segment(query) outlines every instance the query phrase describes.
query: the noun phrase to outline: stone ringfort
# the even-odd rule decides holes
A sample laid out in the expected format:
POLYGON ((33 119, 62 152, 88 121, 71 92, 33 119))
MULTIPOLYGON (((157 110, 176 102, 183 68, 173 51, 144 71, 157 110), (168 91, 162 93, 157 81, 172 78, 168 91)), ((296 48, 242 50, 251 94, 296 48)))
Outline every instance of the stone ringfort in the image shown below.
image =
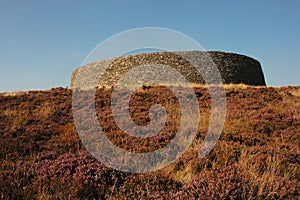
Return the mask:
MULTIPOLYGON (((80 69, 81 77, 89 77, 91 74, 98 75, 100 74, 88 70, 101 70, 102 67, 107 64, 109 66, 103 71, 101 71, 101 80, 99 78, 98 87, 107 87, 115 85, 120 78, 127 72, 137 66, 144 65, 151 67, 151 64, 157 64, 169 66, 181 73, 190 83, 201 84, 205 84, 205 81, 195 68, 184 58, 188 57, 188 60, 191 60, 195 63, 199 63, 207 65, 211 65, 214 64, 219 70, 222 78, 223 84, 242 84, 258 86, 266 86, 264 75, 260 63, 256 60, 250 57, 233 53, 229 53, 216 51, 209 51, 205 52, 201 51, 188 51, 186 52, 159 52, 140 54, 131 55, 97 61, 78 68, 72 73, 70 87, 74 88, 75 79, 80 69), (93 66, 92 68, 88 66, 93 66)), ((80 83, 82 87, 90 85, 88 78, 80 83)), ((162 71, 160 74, 167 73, 162 71)))

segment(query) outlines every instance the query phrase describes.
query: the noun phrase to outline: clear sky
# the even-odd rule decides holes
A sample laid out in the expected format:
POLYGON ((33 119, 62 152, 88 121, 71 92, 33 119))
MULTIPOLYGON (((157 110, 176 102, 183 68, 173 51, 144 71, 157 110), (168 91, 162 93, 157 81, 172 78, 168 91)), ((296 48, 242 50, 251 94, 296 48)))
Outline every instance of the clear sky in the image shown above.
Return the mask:
POLYGON ((47 89, 60 86, 67 87, 69 83, 72 71, 80 65, 87 54, 98 44, 109 37, 125 30, 140 27, 161 27, 173 29, 188 35, 196 40, 207 50, 218 50, 243 54, 253 57, 261 62, 267 83, 272 86, 300 85, 300 22, 300 1, 267 0, 237 1, 230 0, 226 1, 218 0, 187 0, 183 1, 169 0, 148 0, 74 1, 32 1, 0 0, 0 92, 36 89, 47 89))

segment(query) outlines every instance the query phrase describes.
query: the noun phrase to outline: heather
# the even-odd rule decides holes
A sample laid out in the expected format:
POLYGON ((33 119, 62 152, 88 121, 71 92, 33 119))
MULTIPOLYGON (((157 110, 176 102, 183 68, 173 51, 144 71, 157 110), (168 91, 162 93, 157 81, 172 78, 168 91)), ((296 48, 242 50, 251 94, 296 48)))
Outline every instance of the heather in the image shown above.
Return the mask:
MULTIPOLYGON (((210 97, 206 87, 194 86, 201 113, 201 118, 196 137, 189 149, 172 164, 157 171, 140 174, 136 174, 121 172, 108 167, 95 159, 85 148, 77 134, 72 115, 72 91, 64 88, 56 88, 46 91, 34 91, 12 95, 0 94, 0 199, 7 199, 298 199, 300 175, 299 171, 300 115, 300 87, 283 87, 279 88, 265 87, 240 87, 234 85, 226 88, 227 104, 227 112, 225 124, 220 138, 214 149, 204 158, 199 158, 198 153, 208 128, 210 117, 210 97)), ((110 103, 112 89, 99 88, 95 100, 98 120, 107 136, 115 145, 132 152, 146 152, 153 151, 167 144, 174 136, 178 127, 178 119, 180 115, 178 101, 166 87, 152 86, 136 91, 130 100, 130 110, 133 121, 139 125, 146 125, 150 123, 149 110, 152 104, 160 103, 166 107, 167 113, 166 125, 156 136, 149 138, 139 138, 127 135, 115 123, 110 107, 110 103)), ((183 96, 185 92, 184 87, 178 86, 183 96)), ((84 91, 81 95, 84 101, 84 91)))

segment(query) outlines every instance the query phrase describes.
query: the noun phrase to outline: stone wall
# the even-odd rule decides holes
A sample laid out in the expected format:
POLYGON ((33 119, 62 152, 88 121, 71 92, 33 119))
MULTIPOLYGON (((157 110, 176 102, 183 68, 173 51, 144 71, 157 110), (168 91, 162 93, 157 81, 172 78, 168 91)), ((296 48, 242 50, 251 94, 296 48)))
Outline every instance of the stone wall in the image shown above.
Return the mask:
MULTIPOLYGON (((151 64, 167 65, 179 72, 190 82, 198 84, 206 84, 202 77, 189 61, 193 61, 193 64, 197 63, 201 63, 200 66, 204 68, 204 72, 210 69, 209 66, 215 64, 219 70, 224 84, 238 84, 242 83, 247 85, 264 86, 266 85, 262 69, 260 63, 254 59, 246 56, 233 53, 218 52, 212 51, 209 52, 193 51, 187 52, 179 52, 175 53, 171 52, 157 52, 153 53, 132 55, 98 61, 81 67, 77 69, 73 72, 70 87, 74 89, 74 81, 79 69, 83 78, 85 74, 91 74, 99 76, 101 74, 101 79, 95 76, 99 82, 98 86, 112 86, 127 72, 137 66, 148 64, 150 69, 151 64), (108 65, 107 70, 101 71, 102 70, 104 65, 108 65), (101 72, 96 73, 88 70, 100 70, 101 72)), ((89 80, 87 79, 80 83, 89 86, 89 80)))

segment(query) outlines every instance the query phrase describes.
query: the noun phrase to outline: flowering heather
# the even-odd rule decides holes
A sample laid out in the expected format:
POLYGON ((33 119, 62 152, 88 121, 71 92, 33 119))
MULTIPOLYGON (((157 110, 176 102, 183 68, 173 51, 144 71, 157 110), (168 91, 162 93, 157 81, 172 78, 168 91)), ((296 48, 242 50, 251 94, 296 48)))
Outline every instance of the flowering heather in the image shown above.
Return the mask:
MULTIPOLYGON (((172 164, 158 171, 140 174, 135 174, 120 172, 106 166, 97 160, 86 150, 77 134, 72 117, 72 91, 62 88, 57 88, 46 91, 34 91, 17 95, 8 95, 0 94, 0 199, 299 199, 300 165, 300 87, 284 87, 280 88, 264 87, 244 87, 232 86, 226 88, 227 104, 227 114, 222 134, 214 149, 204 158, 199 158, 198 154, 209 125, 210 115, 210 97, 206 88, 194 87, 201 112, 201 119, 196 137, 188 150, 172 164)), ((110 107, 110 103, 112 89, 98 89, 95 100, 98 120, 107 136, 115 145, 132 152, 150 152, 162 147, 172 140, 179 126, 180 109, 177 98, 166 88, 149 86, 135 92, 130 101, 130 113, 134 122, 142 127, 150 123, 149 108, 154 104, 159 103, 165 106, 167 112, 166 125, 156 136, 144 139, 131 136, 122 131, 115 123, 110 107)), ((180 87, 181 93, 185 94, 184 87, 180 87)))

